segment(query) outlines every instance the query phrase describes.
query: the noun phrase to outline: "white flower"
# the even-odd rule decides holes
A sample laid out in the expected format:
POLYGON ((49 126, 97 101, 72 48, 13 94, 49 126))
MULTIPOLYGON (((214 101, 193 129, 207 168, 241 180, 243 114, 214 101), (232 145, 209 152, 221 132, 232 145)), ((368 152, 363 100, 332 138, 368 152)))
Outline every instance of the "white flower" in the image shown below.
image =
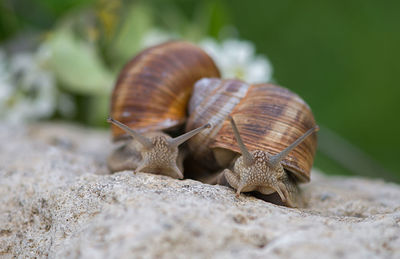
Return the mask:
POLYGON ((213 58, 220 70, 223 78, 237 78, 245 81, 249 83, 263 83, 271 81, 272 77, 272 66, 267 58, 262 55, 255 55, 254 45, 248 41, 233 39, 229 39, 222 42, 222 44, 217 43, 214 39, 207 39, 200 42, 200 46, 213 58))
POLYGON ((19 53, 12 55, 7 61, 5 53, 0 52, 0 118, 13 122, 30 121, 49 117, 53 114, 57 107, 57 91, 52 73, 45 68, 48 58, 48 54, 45 49, 41 48, 35 53, 25 52, 19 53))
POLYGON ((10 96, 12 91, 12 87, 10 81, 10 76, 7 71, 6 57, 5 53, 1 50, 0 51, 0 105, 5 102, 6 99, 10 96))

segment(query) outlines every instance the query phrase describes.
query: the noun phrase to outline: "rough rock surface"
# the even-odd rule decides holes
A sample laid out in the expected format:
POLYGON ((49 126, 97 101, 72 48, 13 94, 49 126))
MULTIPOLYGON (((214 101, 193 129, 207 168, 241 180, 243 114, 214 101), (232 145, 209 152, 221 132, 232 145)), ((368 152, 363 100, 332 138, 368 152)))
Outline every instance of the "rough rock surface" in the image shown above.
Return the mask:
POLYGON ((21 129, 5 125, 0 127, 0 258, 9 258, 16 256, 22 258, 44 257, 57 258, 230 258, 396 258, 400 258, 400 185, 358 178, 328 177, 313 171, 311 184, 301 186, 309 204, 305 209, 293 209, 272 204, 247 195, 235 198, 234 191, 227 187, 206 185, 192 180, 176 180, 166 177, 127 171, 109 175, 105 165, 105 158, 110 149, 108 133, 82 129, 74 126, 55 124, 31 126, 21 129))

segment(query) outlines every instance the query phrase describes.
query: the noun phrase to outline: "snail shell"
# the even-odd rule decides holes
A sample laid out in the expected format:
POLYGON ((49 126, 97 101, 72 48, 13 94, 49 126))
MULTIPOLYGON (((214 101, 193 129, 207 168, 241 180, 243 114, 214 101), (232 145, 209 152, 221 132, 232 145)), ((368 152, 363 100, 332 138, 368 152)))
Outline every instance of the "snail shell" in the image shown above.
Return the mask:
POLYGON ((112 94, 110 117, 108 121, 112 124, 112 131, 114 140, 124 140, 123 144, 111 153, 107 162, 110 171, 133 170, 167 175, 177 178, 183 178, 183 168, 182 163, 185 153, 178 150, 178 146, 194 135, 209 126, 208 123, 195 130, 174 138, 172 138, 161 131, 185 123, 187 106, 194 83, 202 77, 219 77, 219 71, 211 58, 201 48, 186 42, 172 41, 146 49, 141 52, 129 62, 125 66, 120 73, 112 94), (125 138, 130 135, 134 138, 132 140, 125 138))
MULTIPOLYGON (((209 121, 214 127, 203 131, 189 141, 188 146, 194 158, 212 169, 228 167, 240 151, 235 139, 232 128, 228 120, 228 116, 234 117, 239 131, 248 150, 263 150, 273 155, 277 154, 303 135, 307 130, 315 126, 315 120, 310 108, 299 96, 285 88, 269 84, 260 84, 250 85, 238 80, 222 80, 213 78, 201 79, 195 84, 193 96, 189 104, 189 111, 190 115, 185 130, 190 130, 209 121)), ((314 133, 291 152, 282 162, 283 167, 294 175, 299 182, 308 182, 310 178, 310 173, 317 144, 317 139, 314 133)))
MULTIPOLYGON (((194 83, 201 78, 206 77, 219 77, 220 73, 212 59, 200 48, 190 43, 177 41, 172 41, 146 49, 141 52, 129 62, 125 66, 120 73, 112 94, 111 105, 111 117, 125 124, 131 128, 142 132, 147 131, 155 131, 168 129, 184 123, 186 116, 187 105, 191 94, 194 83)), ((125 132, 119 128, 113 125, 112 130, 114 139, 119 139, 126 136, 125 132)))

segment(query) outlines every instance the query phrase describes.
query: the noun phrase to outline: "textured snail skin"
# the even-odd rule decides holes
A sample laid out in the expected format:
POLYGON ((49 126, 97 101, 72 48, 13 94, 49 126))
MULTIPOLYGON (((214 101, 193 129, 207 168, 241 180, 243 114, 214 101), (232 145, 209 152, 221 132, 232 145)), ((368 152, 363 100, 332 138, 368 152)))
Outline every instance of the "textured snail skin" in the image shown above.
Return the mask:
POLYGON ((300 191, 291 175, 286 172, 281 163, 283 159, 312 134, 319 130, 318 126, 313 127, 276 155, 270 155, 267 151, 257 150, 249 152, 240 135, 239 131, 233 118, 229 115, 229 119, 238 145, 242 154, 234 163, 233 171, 226 169, 222 172, 227 181, 236 191, 236 195, 238 198, 241 192, 257 191, 263 194, 269 194, 277 192, 280 197, 282 202, 291 207, 303 207, 303 200, 300 191))
POLYGON ((173 138, 162 132, 158 132, 142 134, 130 128, 126 125, 110 117, 109 117, 107 121, 120 128, 134 138, 132 142, 126 144, 112 153, 108 160, 108 166, 112 172, 120 170, 132 170, 156 174, 162 174, 181 179, 183 178, 183 170, 182 163, 183 159, 182 152, 179 152, 178 147, 192 137, 204 130, 211 127, 211 124, 206 124, 191 131, 174 138, 173 138))
MULTIPOLYGON (((249 150, 262 150, 274 155, 281 151, 302 135, 309 129, 316 125, 314 117, 310 108, 298 95, 285 88, 269 84, 262 84, 250 85, 238 80, 222 80, 214 78, 198 80, 194 88, 194 92, 189 104, 190 115, 185 130, 190 130, 206 122, 210 122, 215 126, 211 129, 204 131, 192 139, 188 143, 189 150, 196 160, 211 169, 226 168, 230 166, 235 157, 241 152, 235 140, 231 125, 227 119, 229 115, 234 117, 243 140, 249 150)), ((282 162, 283 168, 293 174, 297 182, 308 182, 310 178, 310 173, 317 145, 317 137, 314 133, 290 153, 282 162)))
MULTIPOLYGON (((184 123, 186 119, 187 106, 192 90, 194 83, 201 78, 206 77, 219 77, 220 73, 212 59, 200 48, 188 42, 172 41, 149 48, 141 52, 129 62, 125 66, 120 73, 112 94, 110 115, 115 119, 127 125, 131 128, 144 132, 165 130, 184 123)), ((119 127, 112 126, 112 130, 114 139, 119 139, 127 135, 119 127)))
POLYGON ((142 151, 143 149, 142 145, 134 139, 128 140, 120 147, 113 152, 109 157, 107 162, 110 172, 116 172, 126 170, 130 170, 150 173, 167 175, 173 178, 183 179, 183 153, 178 150, 178 147, 171 148, 166 143, 172 138, 166 134, 159 132, 149 132, 142 135, 152 140, 151 141, 156 148, 142 151))
POLYGON ((243 157, 239 157, 236 161, 233 170, 224 169, 223 174, 230 186, 234 188, 238 197, 241 192, 257 191, 267 195, 276 192, 280 195, 282 201, 289 207, 303 207, 304 205, 300 191, 294 179, 286 172, 281 164, 279 164, 275 167, 273 167, 268 163, 269 159, 269 153, 259 150, 251 152, 255 160, 254 164, 247 167, 243 161, 243 157))

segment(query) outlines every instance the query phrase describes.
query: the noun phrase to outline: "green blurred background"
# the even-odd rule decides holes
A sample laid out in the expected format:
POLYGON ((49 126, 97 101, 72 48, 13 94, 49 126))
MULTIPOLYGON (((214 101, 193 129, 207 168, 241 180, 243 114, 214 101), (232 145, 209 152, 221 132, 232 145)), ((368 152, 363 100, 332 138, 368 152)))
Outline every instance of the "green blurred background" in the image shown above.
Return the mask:
MULTIPOLYGON (((276 82, 295 91, 307 101, 314 111, 317 121, 322 127, 320 134, 320 145, 315 164, 326 173, 366 175, 396 181, 400 181, 400 168, 398 147, 400 143, 400 124, 398 120, 400 90, 398 86, 400 51, 400 1, 319 1, 315 0, 245 1, 141 1, 47 0, 0 0, 0 44, 10 53, 32 48, 46 41, 59 52, 59 59, 50 63, 57 76, 57 84, 72 96, 77 105, 77 112, 67 119, 91 125, 104 126, 103 112, 96 115, 92 111, 107 110, 108 86, 115 78, 117 72, 127 59, 141 48, 133 41, 152 28, 157 27, 193 41, 208 37, 222 40, 227 37, 235 37, 252 41, 258 53, 267 55, 274 68, 273 78, 276 82), (92 77, 86 78, 79 66, 70 72, 74 59, 72 53, 81 58, 80 63, 86 63, 93 68, 92 77), (104 83, 104 93, 90 87, 104 83), (88 45, 77 52, 73 46, 82 47, 82 42, 88 45), (71 48, 69 54, 63 57, 63 50, 71 48), (127 28, 132 28, 131 34, 125 33, 127 28), (72 30, 74 37, 68 35, 72 30)), ((56 113, 49 118, 54 119, 63 118, 62 114, 56 113)))

